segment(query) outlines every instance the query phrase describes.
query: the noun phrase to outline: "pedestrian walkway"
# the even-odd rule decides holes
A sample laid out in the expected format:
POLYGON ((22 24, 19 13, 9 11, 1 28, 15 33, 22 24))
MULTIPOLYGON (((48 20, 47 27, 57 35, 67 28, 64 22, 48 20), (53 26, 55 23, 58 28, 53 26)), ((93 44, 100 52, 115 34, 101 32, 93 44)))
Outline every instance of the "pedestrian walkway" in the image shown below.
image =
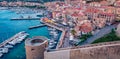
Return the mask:
POLYGON ((111 25, 103 28, 97 33, 91 37, 86 40, 85 42, 81 43, 81 45, 85 45, 90 44, 95 41, 95 40, 100 38, 107 34, 108 34, 112 31, 111 30, 116 28, 116 25, 111 25))

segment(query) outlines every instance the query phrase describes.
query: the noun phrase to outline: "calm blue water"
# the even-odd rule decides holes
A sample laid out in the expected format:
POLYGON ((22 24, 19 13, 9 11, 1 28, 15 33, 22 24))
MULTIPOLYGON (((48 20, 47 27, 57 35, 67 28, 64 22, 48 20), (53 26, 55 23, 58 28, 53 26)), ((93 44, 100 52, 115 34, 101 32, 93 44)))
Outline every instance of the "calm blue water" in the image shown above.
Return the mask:
MULTIPOLYGON (((32 26, 40 24, 39 20, 33 20, 35 21, 31 20, 25 20, 17 21, 19 20, 13 21, 10 20, 11 18, 21 16, 19 15, 18 15, 14 12, 7 10, 0 10, 0 43, 9 38, 17 33, 21 31, 25 31, 30 34, 30 37, 37 36, 45 36, 49 38, 50 38, 49 35, 49 30, 48 32, 47 27, 38 28, 30 30, 28 29, 31 25, 32 26)), ((25 59, 26 57, 25 58, 25 53, 24 42, 20 43, 22 44, 17 44, 16 47, 15 45, 13 49, 10 49, 9 53, 4 55, 3 58, 0 58, 1 59, 25 59)))

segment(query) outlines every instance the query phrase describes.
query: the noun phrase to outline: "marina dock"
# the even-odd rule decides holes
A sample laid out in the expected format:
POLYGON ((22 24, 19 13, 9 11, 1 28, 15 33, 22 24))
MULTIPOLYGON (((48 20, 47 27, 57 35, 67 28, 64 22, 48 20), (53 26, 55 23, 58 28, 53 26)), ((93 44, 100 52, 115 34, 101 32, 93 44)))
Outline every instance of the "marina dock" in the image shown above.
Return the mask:
POLYGON ((66 32, 67 31, 62 31, 62 33, 60 37, 59 41, 56 47, 56 49, 60 48, 62 46, 64 38, 65 38, 66 32))
POLYGON ((39 20, 41 18, 13 18, 10 20, 39 20))
POLYGON ((19 35, 17 34, 12 37, 6 40, 0 44, 0 47, 3 47, 4 46, 9 42, 13 40, 15 40, 13 39, 19 35))
POLYGON ((62 33, 60 37, 59 41, 56 47, 56 49, 60 48, 62 46, 64 38, 65 38, 66 33, 66 29, 60 28, 52 24, 45 22, 41 20, 40 19, 41 22, 48 26, 56 29, 62 31, 62 33))
MULTIPOLYGON (((22 32, 19 32, 19 33, 8 39, 1 43, 0 42, 0 47, 2 47, 6 45, 6 43, 7 45, 9 41, 10 42, 14 40, 21 35, 22 32)), ((27 35, 26 34, 26 36, 27 36, 27 35)))
POLYGON ((29 27, 29 29, 37 28, 47 26, 44 24, 40 25, 38 25, 29 27))
POLYGON ((47 23, 43 23, 48 26, 56 29, 62 31, 63 31, 65 30, 54 25, 47 23))
POLYGON ((1 58, 4 53, 8 53, 10 47, 11 49, 15 44, 19 43, 25 39, 29 34, 28 34, 24 31, 22 31, 18 33, 12 37, 6 40, 1 43, 0 44, 0 56, 1 58))

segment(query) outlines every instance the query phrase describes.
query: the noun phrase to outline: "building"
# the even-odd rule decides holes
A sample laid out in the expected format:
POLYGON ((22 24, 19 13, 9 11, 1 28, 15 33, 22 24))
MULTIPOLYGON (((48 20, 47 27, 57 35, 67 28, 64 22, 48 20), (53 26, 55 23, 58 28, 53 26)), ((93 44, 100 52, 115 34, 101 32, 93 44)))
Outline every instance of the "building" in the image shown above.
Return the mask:
POLYGON ((45 49, 48 45, 48 43, 47 38, 39 36, 37 37, 33 37, 32 39, 28 39, 25 41, 26 55, 27 58, 25 59, 44 59, 44 53, 45 49))
POLYGON ((68 4, 74 4, 82 2, 84 0, 66 0, 64 1, 68 4))

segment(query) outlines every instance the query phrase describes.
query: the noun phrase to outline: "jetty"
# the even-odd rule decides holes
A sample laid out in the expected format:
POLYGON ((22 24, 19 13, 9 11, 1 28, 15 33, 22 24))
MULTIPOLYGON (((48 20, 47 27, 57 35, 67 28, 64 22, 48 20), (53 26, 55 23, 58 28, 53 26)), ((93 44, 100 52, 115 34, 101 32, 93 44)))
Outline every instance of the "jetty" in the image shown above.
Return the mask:
POLYGON ((22 41, 26 38, 29 34, 24 31, 22 31, 18 33, 12 37, 6 40, 1 43, 0 44, 0 57, 2 57, 4 53, 8 53, 9 49, 9 48, 13 48, 14 45, 21 42, 22 41))
POLYGON ((58 27, 56 25, 45 22, 42 20, 39 21, 41 22, 48 26, 56 29, 62 31, 62 33, 60 37, 59 41, 56 47, 56 49, 60 48, 62 46, 64 38, 65 38, 66 33, 66 29, 58 27))
POLYGON ((29 27, 29 29, 32 29, 42 27, 47 26, 44 24, 40 24, 42 25, 38 25, 29 27))
POLYGON ((41 18, 13 18, 10 20, 39 20, 41 18))
POLYGON ((47 23, 44 22, 44 24, 50 27, 57 29, 57 30, 64 31, 64 29, 62 28, 60 28, 54 25, 47 23))
POLYGON ((9 43, 10 42, 14 40, 22 34, 20 33, 24 33, 24 31, 23 31, 21 32, 20 32, 12 37, 8 39, 1 43, 0 42, 0 47, 2 47, 9 43))
POLYGON ((62 46, 64 42, 63 43, 66 33, 66 31, 62 31, 62 33, 60 37, 59 41, 56 47, 56 49, 61 48, 59 47, 63 47, 62 46))
POLYGON ((8 39, 1 43, 0 42, 0 47, 3 47, 4 46, 9 42, 13 40, 15 40, 13 39, 19 35, 17 33, 16 35, 8 39))
POLYGON ((57 45, 56 48, 57 49, 61 47, 63 43, 63 41, 65 37, 66 33, 66 29, 61 28, 54 25, 47 23, 43 23, 46 25, 50 27, 52 27, 58 30, 62 31, 62 33, 59 40, 57 45))

